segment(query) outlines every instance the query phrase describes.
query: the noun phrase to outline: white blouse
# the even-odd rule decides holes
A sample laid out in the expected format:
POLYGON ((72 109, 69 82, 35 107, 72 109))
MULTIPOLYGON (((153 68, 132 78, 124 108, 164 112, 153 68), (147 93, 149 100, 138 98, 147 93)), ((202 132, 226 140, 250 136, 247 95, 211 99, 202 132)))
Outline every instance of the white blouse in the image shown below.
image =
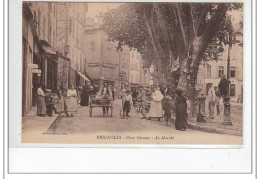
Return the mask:
POLYGON ((130 95, 126 95, 125 97, 125 101, 129 101, 132 102, 132 96, 130 95))
POLYGON ((156 90, 152 95, 152 99, 157 102, 161 101, 164 97, 161 93, 160 90, 156 90))
POLYGON ((69 97, 74 95, 77 96, 77 92, 74 88, 73 90, 69 89, 67 92, 67 96, 69 97))
POLYGON ((41 96, 45 96, 44 91, 40 88, 38 88, 37 91, 37 95, 41 96))

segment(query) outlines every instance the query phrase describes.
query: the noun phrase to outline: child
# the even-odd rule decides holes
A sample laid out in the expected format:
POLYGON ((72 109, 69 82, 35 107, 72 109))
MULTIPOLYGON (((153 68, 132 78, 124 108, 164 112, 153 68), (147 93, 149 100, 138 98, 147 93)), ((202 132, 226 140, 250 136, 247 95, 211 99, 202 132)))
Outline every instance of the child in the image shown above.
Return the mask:
POLYGON ((129 114, 129 113, 131 109, 131 104, 133 103, 131 93, 130 95, 130 90, 127 90, 126 93, 125 100, 124 98, 123 111, 123 117, 128 116, 126 117, 130 117, 129 114))
POLYGON ((165 102, 163 106, 164 114, 165 121, 164 119, 164 124, 168 126, 168 122, 171 117, 171 111, 172 107, 171 100, 172 98, 171 97, 167 95, 165 98, 165 102))
POLYGON ((53 116, 53 111, 57 114, 58 112, 54 104, 54 98, 52 94, 50 89, 46 89, 46 94, 45 98, 46 106, 47 111, 46 112, 48 116, 53 116))

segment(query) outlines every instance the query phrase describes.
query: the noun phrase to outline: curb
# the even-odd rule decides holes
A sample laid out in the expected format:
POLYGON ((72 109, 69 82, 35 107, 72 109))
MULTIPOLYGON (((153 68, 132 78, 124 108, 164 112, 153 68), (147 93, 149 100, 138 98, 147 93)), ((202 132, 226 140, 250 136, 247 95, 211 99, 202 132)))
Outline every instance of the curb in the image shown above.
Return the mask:
POLYGON ((201 126, 197 124, 193 123, 188 123, 188 127, 191 129, 198 130, 211 133, 226 134, 238 136, 242 136, 243 135, 239 132, 241 131, 238 131, 227 129, 218 128, 206 126, 201 126))
POLYGON ((62 114, 58 114, 54 119, 50 126, 48 127, 47 131, 53 128, 53 127, 56 123, 56 122, 62 114))

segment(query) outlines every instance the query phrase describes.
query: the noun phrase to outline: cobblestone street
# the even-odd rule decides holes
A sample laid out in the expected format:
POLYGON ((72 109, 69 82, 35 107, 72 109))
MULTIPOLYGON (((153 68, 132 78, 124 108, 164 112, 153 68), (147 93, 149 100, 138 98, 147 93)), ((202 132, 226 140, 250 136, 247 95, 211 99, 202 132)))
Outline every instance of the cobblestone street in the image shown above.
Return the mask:
POLYGON ((93 117, 89 117, 89 107, 85 107, 79 106, 77 116, 73 117, 65 117, 64 114, 56 119, 46 132, 31 134, 29 130, 25 129, 25 132, 23 136, 26 140, 37 142, 42 142, 47 141, 50 143, 73 143, 96 144, 163 144, 242 144, 242 137, 222 134, 209 133, 201 131, 189 129, 183 132, 175 129, 173 123, 169 126, 163 125, 162 121, 140 119, 141 115, 137 113, 133 108, 130 114, 132 116, 127 119, 121 119, 119 113, 121 106, 121 100, 116 100, 114 103, 113 117, 100 115, 102 112, 102 108, 93 108, 93 117), (157 140, 160 139, 164 138, 164 140, 157 140))

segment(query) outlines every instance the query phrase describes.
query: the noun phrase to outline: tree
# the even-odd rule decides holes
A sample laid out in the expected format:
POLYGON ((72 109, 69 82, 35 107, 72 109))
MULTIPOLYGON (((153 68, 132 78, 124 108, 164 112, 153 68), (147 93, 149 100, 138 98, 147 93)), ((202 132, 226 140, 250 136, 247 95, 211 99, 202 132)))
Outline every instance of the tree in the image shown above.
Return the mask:
POLYGON ((152 63, 157 73, 157 77, 161 79, 163 75, 167 78, 175 80, 168 80, 173 81, 178 80, 178 87, 192 94, 193 94, 199 66, 202 60, 208 59, 207 54, 213 54, 219 52, 208 48, 208 44, 213 40, 221 42, 224 37, 221 33, 216 33, 230 27, 227 18, 227 12, 231 10, 242 8, 242 4, 238 3, 157 3, 128 3, 122 4, 119 8, 111 10, 103 15, 103 28, 107 33, 112 41, 119 41, 118 50, 123 44, 136 49, 142 54, 144 67, 149 67, 152 63), (180 67, 177 75, 170 77, 171 64, 177 60, 180 67))

